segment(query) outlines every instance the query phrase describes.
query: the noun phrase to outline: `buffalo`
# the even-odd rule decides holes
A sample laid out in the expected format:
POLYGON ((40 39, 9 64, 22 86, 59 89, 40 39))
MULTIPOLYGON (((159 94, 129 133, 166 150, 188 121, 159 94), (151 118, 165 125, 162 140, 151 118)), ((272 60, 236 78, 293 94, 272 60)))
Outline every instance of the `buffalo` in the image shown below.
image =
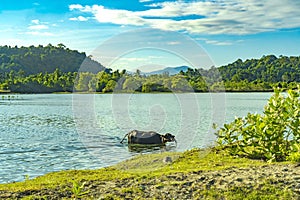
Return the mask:
POLYGON ((173 142, 173 141, 177 143, 176 139, 175 141, 175 136, 169 133, 167 133, 164 135, 162 135, 153 131, 148 131, 150 132, 134 130, 125 135, 121 142, 122 143, 127 136, 128 140, 128 144, 144 144, 159 145, 163 145, 167 142, 173 142))

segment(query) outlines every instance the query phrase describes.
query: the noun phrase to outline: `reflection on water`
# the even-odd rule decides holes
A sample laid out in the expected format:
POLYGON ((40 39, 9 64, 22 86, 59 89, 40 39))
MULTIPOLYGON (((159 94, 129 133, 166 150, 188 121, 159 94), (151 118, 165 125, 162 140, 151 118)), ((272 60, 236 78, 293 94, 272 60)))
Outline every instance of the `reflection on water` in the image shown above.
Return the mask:
MULTIPOLYGON (((103 95, 73 94, 42 94, 34 95, 19 95, 14 100, 0 99, 0 183, 24 180, 24 175, 28 175, 33 178, 50 172, 69 169, 93 169, 111 165, 131 157, 136 154, 169 151, 181 151, 195 147, 203 147, 212 144, 216 137, 211 132, 211 125, 215 122, 212 116, 212 94, 196 94, 198 110, 197 115, 190 115, 194 110, 181 111, 184 107, 182 102, 189 106, 193 99, 191 95, 179 94, 181 95, 168 94, 124 94, 121 98, 126 97, 127 102, 113 102, 113 94, 103 95), (119 143, 125 134, 134 129, 147 131, 151 130, 163 134, 168 132, 176 136, 179 145, 170 144, 162 147, 152 147, 130 146, 119 143), (76 97, 85 97, 76 99, 80 101, 73 103, 76 97), (86 105, 91 106, 91 110, 86 109, 86 105), (92 98, 94 104, 88 104, 92 98), (194 122, 191 116, 197 117, 194 122), (77 110, 74 110, 74 103, 77 110)), ((243 116, 248 112, 260 112, 270 95, 261 93, 249 94, 227 94, 226 103, 226 111, 227 121, 231 121, 236 116, 243 116)), ((217 110, 221 114, 225 111, 217 110)))
POLYGON ((140 153, 155 152, 174 151, 176 150, 176 146, 175 144, 159 145, 150 145, 132 144, 128 144, 128 150, 131 152, 140 153))

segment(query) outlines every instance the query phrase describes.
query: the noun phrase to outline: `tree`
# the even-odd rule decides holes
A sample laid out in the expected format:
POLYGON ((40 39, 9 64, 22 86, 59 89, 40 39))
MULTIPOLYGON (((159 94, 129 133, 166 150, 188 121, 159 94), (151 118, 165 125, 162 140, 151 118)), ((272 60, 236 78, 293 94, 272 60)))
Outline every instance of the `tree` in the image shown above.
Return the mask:
POLYGON ((139 90, 139 89, 141 86, 141 82, 138 80, 132 77, 128 77, 128 79, 127 77, 123 85, 123 90, 128 91, 135 91, 139 90))
POLYGON ((103 90, 104 93, 109 92, 113 92, 117 84, 118 83, 114 80, 109 80, 106 85, 104 89, 103 90))
POLYGON ((84 92, 91 91, 92 87, 93 87, 90 82, 92 80, 93 76, 93 74, 88 72, 82 72, 81 74, 80 72, 76 80, 75 81, 75 85, 74 87, 76 91, 84 92))
POLYGON ((60 43, 56 46, 61 49, 65 49, 66 47, 64 44, 60 43))

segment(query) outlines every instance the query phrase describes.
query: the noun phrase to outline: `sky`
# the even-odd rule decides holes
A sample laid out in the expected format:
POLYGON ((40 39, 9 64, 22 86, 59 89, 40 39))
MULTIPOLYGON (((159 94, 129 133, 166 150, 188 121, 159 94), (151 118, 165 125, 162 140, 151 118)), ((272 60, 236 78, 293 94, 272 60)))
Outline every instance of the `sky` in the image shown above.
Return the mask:
POLYGON ((195 0, 191 1, 185 0, 63 0, 59 1, 51 0, 0 0, 0 45, 21 46, 56 44, 62 43, 69 48, 84 52, 108 67, 115 68, 125 68, 132 70, 139 68, 145 71, 155 70, 159 67, 173 67, 183 65, 191 65, 198 68, 226 65, 238 59, 260 58, 264 55, 272 54, 276 56, 299 56, 300 32, 300 1, 290 0, 195 0))

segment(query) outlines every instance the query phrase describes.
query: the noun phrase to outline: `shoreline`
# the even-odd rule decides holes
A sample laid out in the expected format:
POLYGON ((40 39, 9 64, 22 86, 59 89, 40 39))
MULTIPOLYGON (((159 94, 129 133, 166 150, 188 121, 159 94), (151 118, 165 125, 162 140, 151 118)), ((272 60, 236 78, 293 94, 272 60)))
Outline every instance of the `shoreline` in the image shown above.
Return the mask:
POLYGON ((143 92, 109 92, 105 93, 101 92, 48 92, 30 93, 19 93, 9 92, 1 93, 0 91, 0 95, 4 96, 11 95, 19 95, 30 94, 34 95, 39 94, 104 94, 102 95, 109 94, 174 94, 172 93, 181 94, 200 94, 219 93, 271 93, 275 91, 273 90, 266 90, 262 91, 258 90, 249 90, 241 91, 230 90, 226 91, 217 91, 199 92, 151 92, 147 93, 143 92))
POLYGON ((140 155, 110 167, 102 168, 95 170, 72 170, 55 172, 33 179, 22 182, 6 184, 0 184, 0 198, 11 199, 22 199, 20 198, 33 199, 43 198, 50 199, 69 199, 73 198, 88 199, 147 199, 151 198, 158 199, 192 199, 205 198, 222 199, 230 197, 230 199, 239 199, 247 197, 259 197, 276 198, 289 197, 289 199, 296 199, 300 198, 300 164, 289 162, 271 164, 260 160, 252 160, 244 158, 235 158, 227 155, 222 152, 212 151, 208 152, 196 149, 181 153, 177 152, 167 152, 155 154, 140 155))

